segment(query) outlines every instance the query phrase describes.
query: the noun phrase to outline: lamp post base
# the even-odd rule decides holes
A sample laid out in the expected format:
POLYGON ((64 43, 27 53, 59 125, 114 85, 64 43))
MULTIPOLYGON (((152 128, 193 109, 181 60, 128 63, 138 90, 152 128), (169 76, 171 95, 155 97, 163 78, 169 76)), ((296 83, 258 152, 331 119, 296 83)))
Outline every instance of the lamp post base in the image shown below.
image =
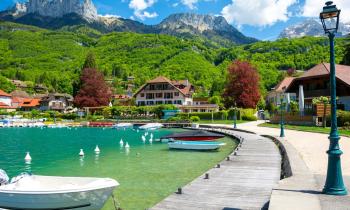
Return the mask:
POLYGON ((322 192, 323 193, 329 195, 344 195, 344 196, 348 194, 347 190, 346 189, 336 188, 324 188, 322 192))

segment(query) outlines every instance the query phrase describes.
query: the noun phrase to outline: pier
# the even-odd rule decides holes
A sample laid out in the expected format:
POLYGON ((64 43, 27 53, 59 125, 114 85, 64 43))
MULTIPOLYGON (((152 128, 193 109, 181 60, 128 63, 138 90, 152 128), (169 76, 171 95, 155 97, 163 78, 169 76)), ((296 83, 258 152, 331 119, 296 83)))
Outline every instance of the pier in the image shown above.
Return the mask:
POLYGON ((195 209, 268 209, 269 202, 273 187, 277 186, 280 179, 281 171, 281 156, 278 148, 271 140, 255 134, 220 128, 201 128, 204 129, 223 133, 241 140, 240 144, 234 152, 217 166, 211 169, 204 174, 182 188, 176 193, 174 193, 150 209, 156 210, 165 209, 184 209, 188 210, 195 209))

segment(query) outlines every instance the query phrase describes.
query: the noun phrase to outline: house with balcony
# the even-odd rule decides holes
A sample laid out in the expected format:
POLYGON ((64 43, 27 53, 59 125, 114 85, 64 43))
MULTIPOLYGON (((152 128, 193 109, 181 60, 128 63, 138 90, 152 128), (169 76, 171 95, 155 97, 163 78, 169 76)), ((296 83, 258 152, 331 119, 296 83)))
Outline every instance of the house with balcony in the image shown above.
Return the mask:
POLYGON ((280 100, 287 101, 295 101, 297 100, 296 95, 297 94, 293 92, 291 93, 287 93, 286 91, 289 86, 295 78, 293 77, 287 77, 285 78, 273 88, 271 90, 268 94, 266 98, 266 102, 269 104, 273 103, 276 107, 282 101, 280 100))
POLYGON ((193 99, 192 101, 192 96, 194 92, 194 87, 188 80, 184 80, 172 81, 165 77, 161 76, 149 81, 145 84, 133 95, 136 100, 136 104, 139 106, 154 105, 164 104, 183 105, 192 105, 193 99))
POLYGON ((42 97, 40 101, 40 110, 43 111, 53 111, 64 112, 68 110, 68 109, 72 109, 73 105, 73 98, 72 96, 68 94, 55 93, 51 93, 42 97))
MULTIPOLYGON (((286 89, 286 92, 296 94, 297 99, 299 96, 299 89, 302 88, 304 93, 304 101, 305 109, 313 109, 312 99, 322 96, 326 96, 330 97, 330 63, 322 63, 315 66, 309 70, 299 77, 293 79, 286 89)), ((338 100, 337 101, 339 109, 350 111, 350 66, 342 65, 336 65, 336 88, 338 100)))
POLYGON ((12 96, 9 94, 0 89, 0 109, 8 111, 15 111, 16 109, 16 108, 12 106, 12 96))

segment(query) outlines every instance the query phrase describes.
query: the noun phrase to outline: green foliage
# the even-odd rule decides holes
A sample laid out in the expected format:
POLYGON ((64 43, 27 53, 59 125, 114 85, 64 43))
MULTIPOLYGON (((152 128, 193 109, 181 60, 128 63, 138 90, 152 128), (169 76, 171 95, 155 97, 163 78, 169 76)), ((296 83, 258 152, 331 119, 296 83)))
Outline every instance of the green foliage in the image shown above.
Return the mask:
POLYGON ((11 91, 15 90, 15 86, 9 81, 8 80, 8 79, 0 75, 0 89, 8 93, 13 92, 11 91))
POLYGON ((256 115, 255 117, 256 109, 239 109, 241 120, 254 121, 258 120, 257 119, 256 115))
POLYGON ((195 122, 196 122, 200 121, 200 117, 198 116, 191 116, 190 119, 190 121, 195 122))
MULTIPOLYGON (((281 70, 293 69, 300 70, 306 70, 323 61, 329 61, 329 47, 327 38, 319 38, 307 37, 295 39, 280 39, 276 41, 266 41, 245 45, 236 46, 228 45, 228 48, 220 48, 199 38, 182 39, 165 35, 126 33, 118 33, 102 34, 95 30, 85 26, 69 26, 57 31, 46 30, 35 27, 6 22, 0 22, 0 74, 8 78, 44 84, 51 91, 65 92, 71 94, 75 92, 73 86, 78 84, 79 76, 86 56, 89 51, 95 55, 96 64, 106 77, 115 77, 107 79, 118 79, 117 92, 122 92, 121 84, 126 77, 131 75, 135 77, 135 89, 139 88, 146 81, 160 75, 164 75, 172 79, 189 79, 195 86, 199 96, 210 96, 221 95, 226 81, 228 64, 234 59, 248 60, 257 68, 260 75, 260 89, 263 94, 281 80, 284 75, 281 70)), ((346 39, 341 38, 336 40, 336 60, 338 64, 343 58, 346 39)))
POLYGON ((94 53, 90 52, 87 55, 83 65, 83 69, 88 68, 97 68, 97 66, 94 53))
POLYGON ((319 96, 321 97, 314 98, 312 99, 312 103, 315 104, 321 104, 319 103, 324 104, 329 104, 330 102, 330 98, 325 96, 319 96))
POLYGON ((299 112, 299 104, 295 101, 291 101, 290 104, 290 110, 292 114, 295 114, 299 112))

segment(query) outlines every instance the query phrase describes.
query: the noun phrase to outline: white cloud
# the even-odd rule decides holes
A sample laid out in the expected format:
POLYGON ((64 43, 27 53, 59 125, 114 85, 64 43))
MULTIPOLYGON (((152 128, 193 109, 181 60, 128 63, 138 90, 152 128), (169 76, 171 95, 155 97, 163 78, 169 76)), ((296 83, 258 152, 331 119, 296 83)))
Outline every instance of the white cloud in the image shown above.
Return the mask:
POLYGON ((99 15, 99 16, 107 18, 121 18, 121 16, 112 14, 105 14, 103 15, 99 15))
POLYGON ((188 8, 192 10, 195 9, 196 9, 196 8, 195 4, 199 1, 197 0, 181 0, 181 2, 182 4, 187 6, 188 8))
MULTIPOLYGON (((307 17, 318 17, 324 5, 322 1, 316 0, 305 0, 305 4, 303 8, 302 15, 302 16, 307 17)), ((338 9, 342 9, 341 10, 340 18, 342 22, 350 22, 350 1, 348 0, 333 0, 334 4, 336 4, 338 9)))
POLYGON ((146 18, 153 18, 158 16, 159 15, 155 12, 151 13, 146 11, 145 10, 151 7, 155 4, 157 0, 131 0, 128 7, 134 10, 134 16, 142 20, 143 20, 146 18))
POLYGON ((265 26, 269 26, 274 24, 279 21, 287 21, 289 18, 289 13, 288 8, 299 1, 295 0, 232 0, 232 3, 226 6, 222 9, 221 13, 226 19, 229 23, 233 23, 239 26, 242 25, 265 26))

